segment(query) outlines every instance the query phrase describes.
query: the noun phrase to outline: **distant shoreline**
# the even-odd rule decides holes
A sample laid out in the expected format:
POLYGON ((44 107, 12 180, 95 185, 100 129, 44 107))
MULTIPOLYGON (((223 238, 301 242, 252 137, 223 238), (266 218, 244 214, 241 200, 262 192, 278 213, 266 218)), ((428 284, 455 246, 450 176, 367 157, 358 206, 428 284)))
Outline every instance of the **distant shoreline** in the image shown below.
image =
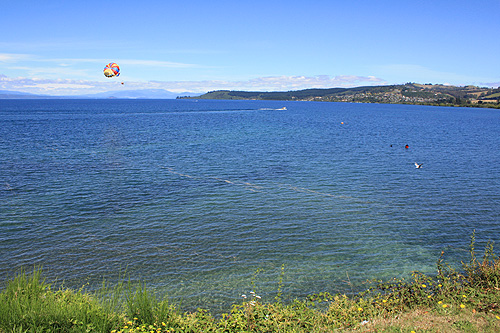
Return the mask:
POLYGON ((264 100, 287 101, 310 101, 364 103, 397 104, 443 106, 477 107, 482 108, 500 108, 500 88, 493 89, 470 86, 463 87, 427 84, 407 83, 403 85, 371 86, 348 88, 310 89, 282 92, 256 92, 223 90, 213 91, 196 97, 186 96, 177 98, 185 99, 243 100, 264 100))
POLYGON ((307 101, 361 103, 396 104, 464 107, 487 108, 500 109, 500 88, 489 88, 473 86, 466 86, 462 87, 437 84, 406 83, 398 85, 372 86, 366 86, 347 88, 308 89, 292 91, 274 91, 270 92, 254 91, 240 91, 222 90, 212 91, 204 94, 184 93, 177 94, 160 89, 152 90, 131 90, 118 94, 112 91, 91 95, 55 96, 34 94, 12 91, 0 91, 0 100, 29 100, 42 99, 61 100, 74 99, 97 100, 112 99, 135 100, 172 99, 199 99, 222 100, 250 100, 273 101, 307 101))

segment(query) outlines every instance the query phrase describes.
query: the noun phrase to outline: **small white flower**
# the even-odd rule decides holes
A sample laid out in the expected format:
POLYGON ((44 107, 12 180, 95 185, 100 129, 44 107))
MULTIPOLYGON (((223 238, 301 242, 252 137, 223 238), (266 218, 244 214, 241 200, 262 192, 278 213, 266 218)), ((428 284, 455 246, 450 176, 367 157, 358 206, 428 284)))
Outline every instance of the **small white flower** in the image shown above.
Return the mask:
POLYGON ((242 295, 241 296, 241 297, 246 299, 248 297, 244 294, 242 295))
POLYGON ((260 299, 261 299, 261 296, 255 295, 255 298, 260 299))
POLYGON ((256 293, 254 291, 250 291, 250 294, 254 295, 256 293))

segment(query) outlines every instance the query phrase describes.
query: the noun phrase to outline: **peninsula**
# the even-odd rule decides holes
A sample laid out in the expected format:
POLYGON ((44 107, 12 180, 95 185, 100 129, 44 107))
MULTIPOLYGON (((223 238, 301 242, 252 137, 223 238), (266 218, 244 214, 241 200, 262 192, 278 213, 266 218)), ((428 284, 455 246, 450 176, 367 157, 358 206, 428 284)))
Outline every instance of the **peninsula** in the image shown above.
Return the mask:
POLYGON ((488 88, 473 86, 454 86, 438 84, 429 84, 408 83, 399 85, 371 86, 348 88, 310 89, 281 92, 266 92, 232 91, 226 90, 212 91, 197 97, 177 97, 179 98, 206 99, 245 100, 270 100, 303 101, 344 102, 367 103, 417 104, 424 105, 461 106, 500 108, 500 88, 488 88))

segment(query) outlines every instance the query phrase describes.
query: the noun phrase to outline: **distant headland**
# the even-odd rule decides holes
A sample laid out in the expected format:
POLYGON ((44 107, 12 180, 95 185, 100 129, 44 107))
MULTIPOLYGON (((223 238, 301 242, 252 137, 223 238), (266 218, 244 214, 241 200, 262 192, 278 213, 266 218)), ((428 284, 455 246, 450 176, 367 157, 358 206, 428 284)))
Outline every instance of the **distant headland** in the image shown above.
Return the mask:
POLYGON ((412 104, 426 105, 483 107, 500 108, 500 88, 488 88, 473 86, 454 86, 438 84, 429 84, 408 83, 399 85, 371 86, 348 88, 310 89, 282 92, 262 92, 232 91, 226 90, 212 91, 197 97, 179 97, 177 98, 204 99, 245 100, 271 100, 304 101, 340 102, 373 103, 412 104))

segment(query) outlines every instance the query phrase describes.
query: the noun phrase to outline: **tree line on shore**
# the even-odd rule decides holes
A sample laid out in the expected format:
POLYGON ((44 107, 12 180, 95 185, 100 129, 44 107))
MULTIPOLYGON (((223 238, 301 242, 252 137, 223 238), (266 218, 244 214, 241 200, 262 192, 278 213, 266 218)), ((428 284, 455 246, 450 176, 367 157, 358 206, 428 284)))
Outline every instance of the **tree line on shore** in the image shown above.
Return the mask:
POLYGON ((485 88, 474 86, 466 86, 462 87, 445 85, 407 83, 403 85, 369 86, 349 88, 309 89, 294 91, 257 92, 247 91, 234 91, 226 90, 212 91, 197 97, 178 97, 182 98, 211 99, 241 100, 271 100, 304 101, 347 102, 374 103, 417 104, 451 106, 467 106, 500 108, 500 88, 485 88))

